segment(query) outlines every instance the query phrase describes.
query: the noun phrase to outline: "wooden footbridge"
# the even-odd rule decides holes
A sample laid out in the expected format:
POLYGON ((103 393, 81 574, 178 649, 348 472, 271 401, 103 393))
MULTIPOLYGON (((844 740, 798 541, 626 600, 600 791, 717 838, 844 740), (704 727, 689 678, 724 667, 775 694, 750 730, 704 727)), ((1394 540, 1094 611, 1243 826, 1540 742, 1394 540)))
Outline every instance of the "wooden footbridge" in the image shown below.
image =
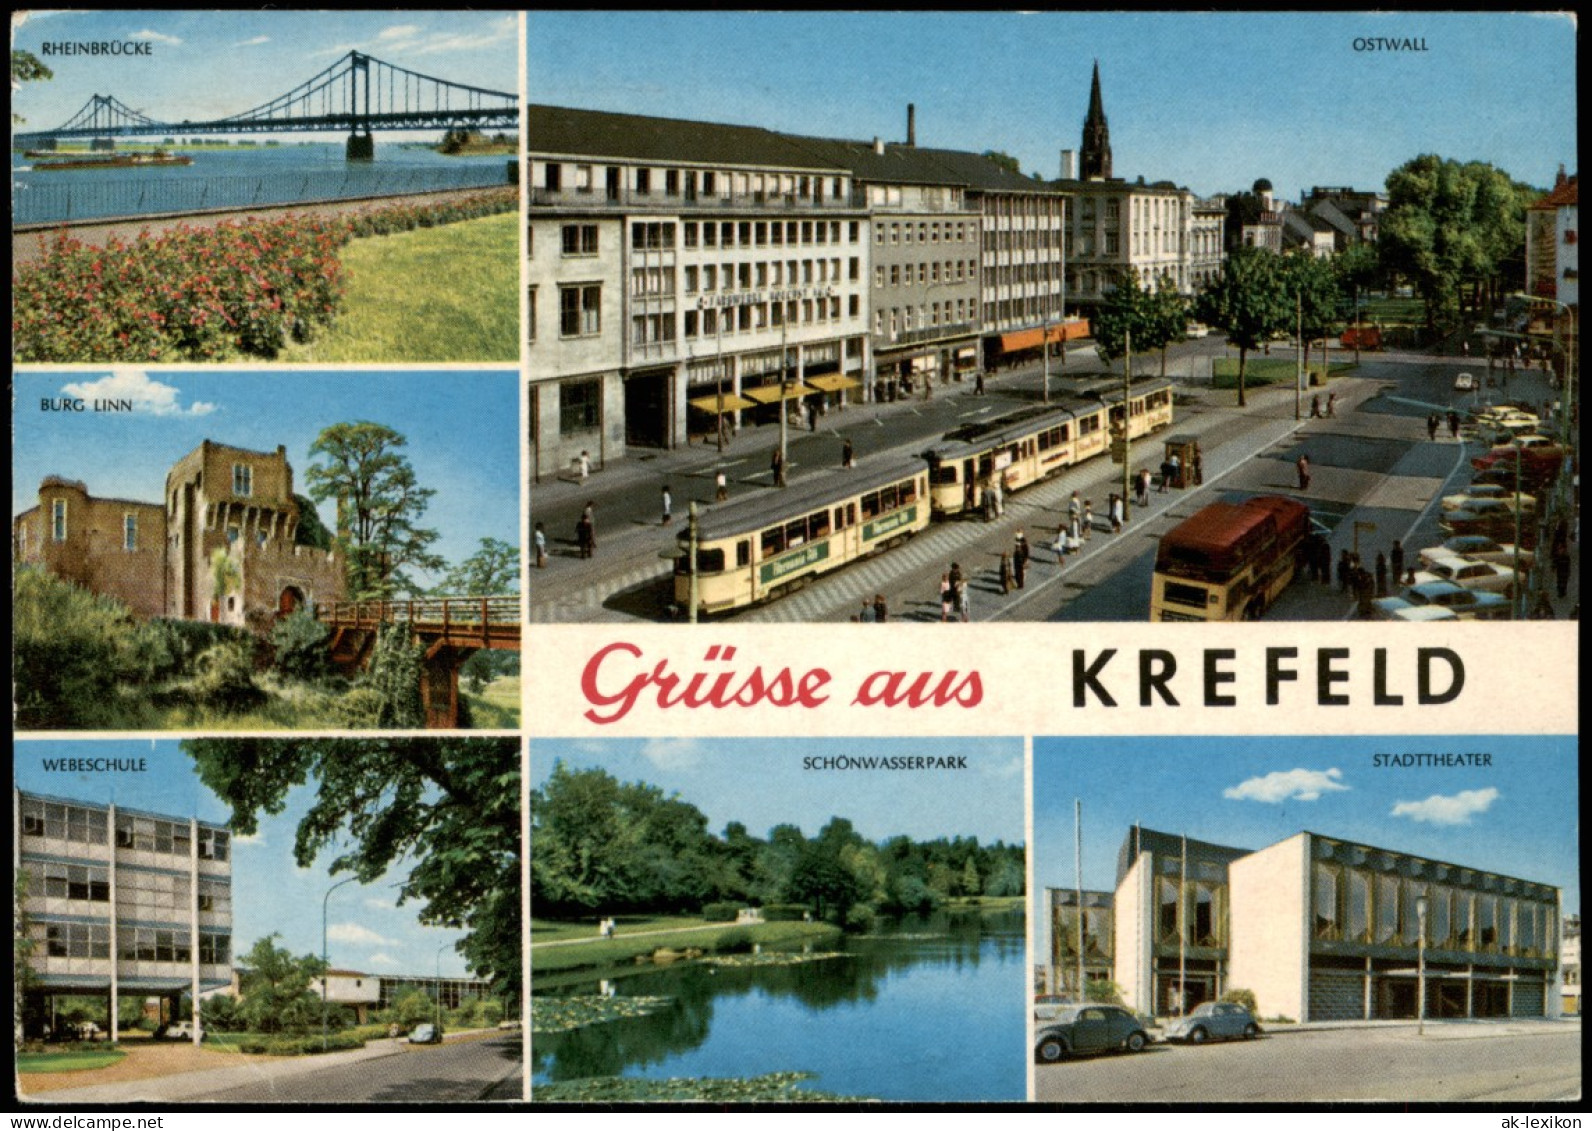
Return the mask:
POLYGON ((472 653, 482 649, 519 651, 521 647, 522 598, 513 595, 484 597, 448 597, 376 602, 341 602, 316 607, 316 618, 333 630, 328 641, 334 665, 350 675, 368 666, 381 627, 399 623, 408 629, 412 641, 424 648, 421 681, 421 694, 428 728, 457 728, 459 721, 459 669, 472 653))

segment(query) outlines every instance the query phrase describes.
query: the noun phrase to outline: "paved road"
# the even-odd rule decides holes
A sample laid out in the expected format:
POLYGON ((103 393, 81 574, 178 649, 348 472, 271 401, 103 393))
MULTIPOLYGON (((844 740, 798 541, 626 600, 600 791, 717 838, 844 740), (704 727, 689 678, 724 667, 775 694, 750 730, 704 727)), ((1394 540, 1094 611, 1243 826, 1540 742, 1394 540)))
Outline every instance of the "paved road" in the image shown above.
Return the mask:
POLYGON ((332 1103, 471 1102, 521 1099, 522 1076, 522 1041, 518 1033, 484 1039, 453 1041, 434 1046, 399 1045, 394 1055, 341 1064, 279 1078, 264 1073, 254 1082, 189 1097, 196 1102, 259 1103, 332 1103))
POLYGON ((1580 1024, 1538 1022, 1469 1027, 1429 1024, 1426 1038, 1419 1037, 1414 1026, 1284 1033, 1253 1041, 1190 1047, 1159 1044, 1142 1053, 1107 1055, 1036 1067, 1036 1100, 1057 1103, 1131 1102, 1135 1103, 1360 1101, 1511 1102, 1576 1099, 1581 1095, 1580 1024))

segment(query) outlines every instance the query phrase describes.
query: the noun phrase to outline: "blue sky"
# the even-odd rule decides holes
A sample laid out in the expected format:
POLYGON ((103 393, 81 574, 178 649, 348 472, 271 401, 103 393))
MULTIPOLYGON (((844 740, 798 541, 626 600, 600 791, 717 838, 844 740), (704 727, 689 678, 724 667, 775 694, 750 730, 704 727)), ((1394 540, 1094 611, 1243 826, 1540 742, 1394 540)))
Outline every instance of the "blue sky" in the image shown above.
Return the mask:
POLYGON ((1034 829, 1035 889, 1074 886, 1074 798, 1083 805, 1083 887, 1090 890, 1114 890, 1117 854, 1133 824, 1231 847, 1260 849, 1303 830, 1562 887, 1565 913, 1579 913, 1577 740, 1564 737, 1403 737, 1034 739, 1034 829), (1378 768, 1375 754, 1432 753, 1489 753, 1491 768, 1378 768))
POLYGON ((754 836, 765 837, 775 824, 793 823, 811 838, 834 816, 848 817, 862 836, 876 842, 901 833, 917 839, 974 835, 985 844, 1001 839, 1010 844, 1023 842, 1022 741, 1014 738, 725 739, 659 738, 647 740, 533 740, 530 744, 532 789, 545 782, 558 758, 574 769, 602 768, 623 782, 646 781, 693 804, 707 816, 709 830, 720 835, 728 821, 741 821, 754 836), (967 755, 967 769, 953 771, 803 770, 803 757, 911 756, 916 755, 967 755))
MULTIPOLYGON (((266 452, 285 444, 297 492, 304 495, 310 446, 322 428, 335 423, 367 420, 389 426, 408 438, 406 451, 421 484, 437 490, 420 525, 440 531, 436 551, 453 564, 475 552, 484 536, 519 543, 519 445, 517 380, 514 371, 358 371, 180 372, 127 369, 75 373, 21 371, 14 374, 13 451, 13 515, 37 504, 37 488, 46 474, 57 474, 86 482, 90 495, 159 502, 170 466, 205 440, 266 452), (42 412, 41 398, 132 397, 138 410, 132 413, 42 412)), ((335 526, 335 508, 329 500, 318 508, 328 529, 335 526)), ((421 585, 434 584, 442 577, 415 573, 421 585)))
POLYGON ((428 75, 491 90, 517 91, 519 19, 513 12, 273 12, 95 11, 91 12, 49 12, 33 16, 13 31, 13 47, 32 51, 55 72, 53 80, 25 84, 14 95, 14 110, 27 118, 26 129, 60 126, 96 93, 116 95, 126 105, 159 121, 204 120, 233 115, 265 102, 305 82, 352 49, 428 75), (43 42, 129 41, 150 43, 151 56, 42 56, 43 42))
POLYGON ((1078 149, 1088 101, 1091 63, 1098 58, 1117 176, 1172 180, 1202 195, 1246 188, 1263 175, 1289 200, 1313 184, 1382 189, 1388 171, 1422 153, 1492 162, 1524 182, 1547 187, 1561 161, 1576 170, 1575 27, 1566 15, 1491 13, 1164 13, 868 12, 864 13, 530 12, 526 19, 529 102, 743 124, 816 135, 904 141, 907 102, 916 104, 918 145, 974 151, 1000 149, 1019 158, 1024 172, 1058 177, 1060 149, 1078 149), (1369 37, 1425 39, 1425 53, 1356 52, 1354 40, 1369 37))
MULTIPOLYGON (((174 740, 117 740, 109 741, 25 741, 13 743, 14 782, 22 791, 141 809, 158 814, 226 823, 231 811, 199 781, 191 760, 174 740), (79 774, 45 771, 43 761, 62 757, 145 758, 146 773, 79 774)), ((298 868, 292 852, 296 824, 314 801, 311 788, 291 790, 284 813, 263 818, 256 836, 233 839, 233 944, 235 957, 246 952, 256 940, 277 931, 283 936, 279 943, 295 954, 321 954, 322 902, 329 888, 344 877, 331 878, 323 865, 330 851, 309 868, 298 868)), ((435 975, 440 947, 443 976, 466 976, 469 971, 451 944, 464 936, 462 931, 422 927, 417 922, 419 903, 396 907, 397 883, 408 869, 395 869, 373 885, 348 884, 329 898, 328 947, 332 966, 373 973, 435 975)))

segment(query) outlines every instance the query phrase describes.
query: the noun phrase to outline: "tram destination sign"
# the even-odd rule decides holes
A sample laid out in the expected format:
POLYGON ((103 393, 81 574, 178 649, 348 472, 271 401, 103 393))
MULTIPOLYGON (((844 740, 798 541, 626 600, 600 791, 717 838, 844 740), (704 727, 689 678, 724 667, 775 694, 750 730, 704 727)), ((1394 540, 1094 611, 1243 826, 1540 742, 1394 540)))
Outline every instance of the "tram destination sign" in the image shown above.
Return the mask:
POLYGON ((862 536, 864 541, 870 541, 891 533, 898 529, 912 524, 916 517, 916 506, 896 511, 896 512, 876 520, 863 524, 862 536))
POLYGON ((829 555, 829 545, 826 541, 811 544, 762 564, 759 569, 759 577, 762 584, 768 585, 790 574, 826 559, 829 555))

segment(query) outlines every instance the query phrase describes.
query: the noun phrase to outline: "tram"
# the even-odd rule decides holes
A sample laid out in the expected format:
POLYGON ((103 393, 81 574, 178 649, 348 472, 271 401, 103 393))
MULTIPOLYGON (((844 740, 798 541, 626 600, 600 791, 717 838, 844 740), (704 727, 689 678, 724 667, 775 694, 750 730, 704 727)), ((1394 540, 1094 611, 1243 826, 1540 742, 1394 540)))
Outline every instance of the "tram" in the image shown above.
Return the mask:
POLYGON ((1125 396, 1120 384, 1103 384, 1050 405, 1029 407, 987 422, 966 425, 946 435, 945 442, 928 451, 930 509, 936 519, 978 512, 998 477, 1004 492, 1015 491, 1109 450, 1110 442, 1121 430, 1125 399, 1130 441, 1171 425, 1173 418, 1172 381, 1156 379, 1136 382, 1125 396))
MULTIPOLYGON (((921 457, 833 471, 809 482, 773 492, 762 491, 716 508, 699 521, 695 564, 698 610, 709 613, 740 608, 776 598, 823 574, 907 540, 929 524, 928 474, 921 457)), ((677 604, 688 608, 692 599, 689 529, 679 533, 674 590, 677 604)))

